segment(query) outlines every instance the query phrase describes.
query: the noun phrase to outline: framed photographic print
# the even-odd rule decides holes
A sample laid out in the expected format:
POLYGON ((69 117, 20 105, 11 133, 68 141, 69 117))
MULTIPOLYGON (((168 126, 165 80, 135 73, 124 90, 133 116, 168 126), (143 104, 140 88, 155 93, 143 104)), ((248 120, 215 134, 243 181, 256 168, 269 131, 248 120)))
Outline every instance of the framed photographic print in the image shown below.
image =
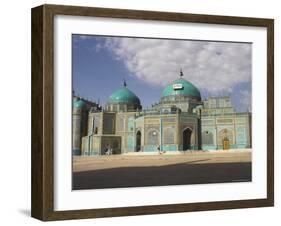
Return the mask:
POLYGON ((129 10, 52 5, 43 5, 32 9, 32 216, 45 221, 56 220, 107 217, 242 208, 274 206, 274 55, 274 20, 269 19, 129 10))

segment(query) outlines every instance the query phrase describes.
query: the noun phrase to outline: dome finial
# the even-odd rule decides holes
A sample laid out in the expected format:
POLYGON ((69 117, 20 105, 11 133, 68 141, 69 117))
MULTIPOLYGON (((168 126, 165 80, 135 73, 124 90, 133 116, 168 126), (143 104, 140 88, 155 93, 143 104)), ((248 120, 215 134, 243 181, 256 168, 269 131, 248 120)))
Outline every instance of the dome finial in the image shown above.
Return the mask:
POLYGON ((126 87, 127 87, 127 84, 125 79, 123 79, 123 86, 126 87))
POLYGON ((180 70, 180 78, 184 77, 183 76, 182 67, 180 70))

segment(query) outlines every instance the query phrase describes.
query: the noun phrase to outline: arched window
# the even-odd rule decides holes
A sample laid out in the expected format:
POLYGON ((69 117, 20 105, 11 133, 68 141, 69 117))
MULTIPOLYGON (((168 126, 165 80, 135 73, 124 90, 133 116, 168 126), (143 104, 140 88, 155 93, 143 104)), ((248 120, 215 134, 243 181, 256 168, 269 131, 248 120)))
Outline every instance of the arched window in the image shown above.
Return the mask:
POLYGON ((148 132, 147 140, 147 144, 150 145, 158 145, 159 143, 159 132, 157 130, 153 129, 148 132))
POLYGON ((221 146, 223 144, 223 140, 227 139, 229 140, 229 144, 233 144, 233 131, 229 129, 223 129, 219 131, 219 135, 218 142, 221 146))
POLYGON ((163 139, 164 137, 163 142, 165 144, 174 144, 174 127, 166 127, 168 128, 164 128, 163 133, 163 139))
POLYGON ((115 122, 114 118, 112 114, 104 114, 103 117, 103 133, 106 134, 113 134, 115 131, 114 132, 115 128, 115 122))

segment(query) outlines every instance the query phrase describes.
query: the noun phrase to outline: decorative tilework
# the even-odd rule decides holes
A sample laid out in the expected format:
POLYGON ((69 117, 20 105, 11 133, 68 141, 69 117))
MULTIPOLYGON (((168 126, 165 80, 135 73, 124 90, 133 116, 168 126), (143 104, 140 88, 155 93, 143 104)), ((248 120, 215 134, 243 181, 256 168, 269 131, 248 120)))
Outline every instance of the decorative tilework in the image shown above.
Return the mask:
POLYGON ((169 127, 164 127, 163 130, 163 144, 174 144, 175 128, 175 126, 171 126, 169 127))

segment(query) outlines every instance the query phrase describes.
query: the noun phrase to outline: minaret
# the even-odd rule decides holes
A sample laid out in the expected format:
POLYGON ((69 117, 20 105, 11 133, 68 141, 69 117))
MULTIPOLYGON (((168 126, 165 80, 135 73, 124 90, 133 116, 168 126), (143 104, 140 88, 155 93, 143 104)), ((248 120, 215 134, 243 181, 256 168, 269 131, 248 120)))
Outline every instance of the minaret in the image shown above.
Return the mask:
POLYGON ((72 143, 73 155, 81 155, 81 141, 82 137, 86 135, 87 131, 87 122, 88 118, 87 113, 87 106, 85 101, 81 99, 77 99, 73 104, 72 121, 72 143))

